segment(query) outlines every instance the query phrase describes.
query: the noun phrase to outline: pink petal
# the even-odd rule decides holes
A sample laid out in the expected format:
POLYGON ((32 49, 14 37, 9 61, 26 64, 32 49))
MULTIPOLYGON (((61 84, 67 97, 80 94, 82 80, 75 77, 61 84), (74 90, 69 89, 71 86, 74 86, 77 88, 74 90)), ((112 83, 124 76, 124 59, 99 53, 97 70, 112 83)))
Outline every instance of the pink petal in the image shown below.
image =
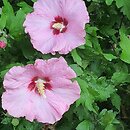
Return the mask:
POLYGON ((71 21, 74 23, 77 22, 82 25, 83 29, 85 27, 83 26, 87 23, 89 23, 89 17, 88 12, 86 8, 85 2, 82 0, 62 0, 63 5, 62 3, 63 9, 64 17, 67 18, 68 22, 72 22, 71 21))
POLYGON ((56 78, 51 81, 51 86, 54 86, 52 87, 52 91, 56 97, 57 95, 64 99, 64 102, 68 105, 70 105, 74 103, 80 96, 80 88, 77 82, 75 81, 73 82, 67 79, 61 78, 56 78))
POLYGON ((59 15, 62 15, 62 13, 61 9, 59 5, 61 3, 60 0, 38 0, 34 5, 34 11, 38 14, 43 15, 41 16, 45 16, 51 19, 51 20, 55 19, 53 18, 59 15))
POLYGON ((6 47, 6 43, 4 41, 0 41, 0 48, 5 48, 6 47))
POLYGON ((63 49, 64 49, 64 48, 66 44, 66 36, 65 38, 64 33, 61 33, 61 34, 53 36, 55 41, 55 44, 52 49, 53 52, 57 52, 63 49))
POLYGON ((23 117, 29 114, 30 113, 32 108, 31 103, 28 99, 29 97, 29 93, 28 93, 26 88, 24 88, 20 89, 10 90, 3 93, 2 98, 2 107, 3 109, 8 111, 9 114, 15 117, 23 117))
POLYGON ((75 72, 68 66, 66 61, 65 61, 63 57, 59 57, 61 58, 53 58, 45 62, 42 61, 44 60, 36 60, 35 64, 36 68, 40 69, 38 68, 40 68, 44 74, 45 75, 51 79, 55 78, 56 77, 63 77, 69 79, 75 78, 76 76, 75 72))
POLYGON ((72 48, 73 49, 84 44, 85 44, 85 40, 83 36, 85 35, 80 36, 82 35, 80 34, 84 34, 86 32, 83 30, 79 30, 81 31, 76 33, 74 32, 69 32, 69 31, 64 34, 64 39, 61 39, 65 42, 61 42, 65 44, 64 46, 65 47, 60 50, 59 51, 60 54, 66 54, 70 52, 71 50, 72 52, 72 48))
POLYGON ((30 65, 29 64, 27 68, 29 69, 26 69, 26 67, 22 67, 18 66, 16 68, 16 66, 10 69, 6 74, 4 78, 4 80, 3 84, 6 89, 13 89, 21 87, 25 87, 28 86, 28 85, 34 76, 38 75, 40 73, 36 71, 35 68, 30 65))
POLYGON ((40 96, 35 94, 31 96, 32 98, 31 97, 31 102, 32 102, 34 106, 32 110, 32 112, 30 116, 31 117, 35 117, 31 119, 31 118, 26 117, 26 119, 30 120, 31 122, 34 118, 35 119, 39 122, 53 124, 57 121, 60 120, 64 112, 68 110, 69 107, 67 105, 63 104, 63 99, 60 98, 60 97, 57 99, 55 99, 55 95, 54 95, 48 90, 46 90, 46 94, 45 92, 46 97, 40 96))
POLYGON ((55 116, 53 115, 56 113, 53 113, 50 106, 47 101, 45 97, 41 96, 37 95, 39 94, 31 93, 30 100, 31 101, 33 105, 31 111, 31 113, 27 116, 26 117, 27 120, 33 121, 35 119, 39 122, 46 123, 50 123, 52 124, 57 120, 55 116))
POLYGON ((23 26, 25 27, 25 30, 27 34, 28 32, 31 38, 31 41, 33 45, 34 48, 42 52, 42 53, 44 52, 45 53, 49 53, 52 49, 54 45, 53 34, 51 29, 50 28, 50 23, 52 23, 45 18, 45 17, 35 14, 37 13, 31 13, 33 14, 28 14, 25 21, 23 26))
POLYGON ((51 19, 50 21, 43 16, 41 16, 37 14, 34 12, 35 13, 28 14, 26 17, 26 19, 23 25, 23 26, 27 28, 25 28, 26 33, 30 32, 31 35, 34 36, 39 33, 36 32, 40 31, 41 32, 45 30, 46 28, 46 30, 51 27, 50 26, 51 19))

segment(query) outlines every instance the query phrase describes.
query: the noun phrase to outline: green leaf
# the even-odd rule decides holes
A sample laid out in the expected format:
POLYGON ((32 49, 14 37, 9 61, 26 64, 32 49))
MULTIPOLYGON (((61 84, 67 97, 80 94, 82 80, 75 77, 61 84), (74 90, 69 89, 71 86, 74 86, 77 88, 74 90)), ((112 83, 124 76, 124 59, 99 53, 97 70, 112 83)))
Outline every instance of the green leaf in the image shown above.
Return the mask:
POLYGON ((116 2, 116 4, 118 8, 122 7, 122 10, 123 14, 127 16, 130 21, 130 15, 129 11, 130 7, 130 1, 128 0, 115 0, 116 2))
POLYGON ((0 29, 3 30, 4 29, 6 25, 7 15, 4 13, 1 14, 0 23, 0 29))
MULTIPOLYGON (((9 29, 12 23, 13 21, 14 23, 14 18, 15 16, 13 8, 9 2, 7 1, 9 0, 3 0, 3 4, 4 4, 2 11, 2 13, 4 13, 6 15, 7 19, 6 25, 8 29, 9 29)), ((15 20, 15 22, 16 22, 16 21, 15 20)))
POLYGON ((75 72, 77 76, 81 76, 83 73, 83 69, 82 71, 81 67, 76 64, 71 64, 70 66, 75 72))
POLYGON ((29 13, 33 11, 33 8, 25 2, 21 2, 17 4, 20 8, 21 6, 21 8, 25 14, 29 13))
POLYGON ((33 57, 33 56, 35 52, 35 51, 32 45, 28 39, 24 39, 20 41, 19 44, 23 53, 24 57, 28 59, 34 58, 33 57))
POLYGON ((96 27, 92 27, 88 25, 86 28, 87 35, 86 36, 87 41, 89 41, 89 43, 86 42, 86 46, 88 43, 89 45, 87 46, 93 46, 94 50, 98 52, 98 53, 102 53, 102 52, 99 42, 97 34, 98 28, 96 27), (92 42, 92 45, 91 44, 92 42))
POLYGON ((76 102, 76 105, 79 106, 81 104, 86 107, 89 111, 94 111, 92 112, 96 113, 96 111, 93 105, 94 103, 94 98, 91 94, 90 92, 89 94, 88 87, 87 83, 83 80, 79 78, 77 80, 80 86, 82 91, 81 90, 81 95, 80 99, 76 102))
POLYGON ((10 124, 11 122, 11 118, 7 117, 6 117, 0 122, 3 124, 10 124))
POLYGON ((122 52, 120 57, 122 61, 123 60, 125 62, 130 64, 130 40, 124 33, 120 32, 120 40, 121 38, 120 45, 121 49, 122 47, 122 52))
POLYGON ((13 126, 18 126, 19 124, 19 120, 14 118, 13 120, 12 118, 12 122, 11 122, 13 126))
POLYGON ((17 125, 17 130, 42 130, 43 126, 43 124, 38 123, 34 122, 30 122, 26 120, 22 120, 24 119, 20 120, 18 127, 17 125))
POLYGON ((76 128, 76 130, 90 130, 90 122, 86 120, 82 121, 76 128))
POLYGON ((82 66, 82 60, 78 53, 77 52, 75 48, 71 53, 72 56, 74 61, 75 62, 79 65, 82 66))
POLYGON ((117 7, 119 8, 123 6, 124 0, 115 0, 116 2, 117 7))
POLYGON ((89 81, 88 82, 88 86, 92 88, 90 89, 94 89, 92 90, 95 91, 99 94, 93 95, 94 96, 96 101, 105 101, 112 96, 110 95, 113 94, 115 92, 115 88, 114 87, 110 81, 107 81, 105 77, 95 78, 97 77, 90 77, 89 81))
POLYGON ((9 29, 9 31, 11 35, 12 36, 16 38, 20 38, 18 37, 22 34, 24 34, 23 21, 24 23, 25 18, 25 14, 21 8, 20 10, 18 10, 14 19, 15 22, 12 23, 9 29))
POLYGON ((130 77, 128 73, 123 71, 118 71, 120 72, 115 72, 112 77, 112 82, 116 85, 122 84, 126 82, 130 82, 130 77))
POLYGON ((36 2, 38 0, 31 0, 32 2, 36 2))
POLYGON ((112 54, 103 54, 105 58, 109 61, 113 61, 111 60, 116 59, 118 58, 112 54))
POLYGON ((113 124, 109 124, 105 129, 106 130, 116 130, 115 126, 113 124))
POLYGON ((114 0, 106 0, 106 3, 107 5, 111 5, 113 1, 114 0))
POLYGON ((112 124, 116 116, 116 113, 115 113, 111 110, 108 111, 105 109, 101 111, 99 115, 100 119, 100 123, 104 126, 106 127, 110 124, 112 124))
POLYGON ((119 95, 115 93, 115 95, 114 93, 111 97, 111 99, 113 106, 115 106, 118 110, 119 111, 120 111, 121 101, 121 99, 119 95))
POLYGON ((126 15, 130 21, 130 0, 123 0, 124 4, 123 5, 123 11, 124 15, 126 15))

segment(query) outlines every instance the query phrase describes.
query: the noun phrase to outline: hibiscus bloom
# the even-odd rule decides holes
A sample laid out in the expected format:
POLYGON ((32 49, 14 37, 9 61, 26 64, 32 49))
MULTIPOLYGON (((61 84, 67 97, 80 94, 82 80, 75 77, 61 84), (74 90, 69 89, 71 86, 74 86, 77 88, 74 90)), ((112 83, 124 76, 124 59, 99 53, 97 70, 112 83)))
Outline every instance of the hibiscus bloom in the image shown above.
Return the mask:
POLYGON ((6 43, 4 41, 0 41, 0 48, 5 48, 6 47, 6 43))
POLYGON ((26 117, 27 120, 32 121, 35 119, 40 122, 44 123, 48 123, 52 124, 61 119, 63 114, 69 109, 70 105, 76 101, 80 96, 80 89, 78 84, 76 81, 72 82, 71 79, 75 78, 76 76, 75 72, 69 67, 64 59, 65 58, 59 57, 61 58, 53 58, 47 61, 42 60, 40 59, 36 60, 34 65, 31 64, 23 67, 19 66, 16 67, 16 66, 10 69, 5 76, 3 84, 6 91, 3 93, 2 98, 2 106, 5 111, 6 109, 8 113, 13 116, 18 118, 21 117, 26 117))
POLYGON ((24 23, 25 31, 27 33, 29 33, 33 47, 44 54, 49 53, 53 53, 58 52, 61 54, 66 54, 73 49, 85 43, 85 39, 84 38, 86 34, 84 28, 85 28, 85 24, 89 22, 89 18, 87 10, 85 4, 82 0, 38 0, 34 5, 34 12, 30 14, 28 14, 24 23))

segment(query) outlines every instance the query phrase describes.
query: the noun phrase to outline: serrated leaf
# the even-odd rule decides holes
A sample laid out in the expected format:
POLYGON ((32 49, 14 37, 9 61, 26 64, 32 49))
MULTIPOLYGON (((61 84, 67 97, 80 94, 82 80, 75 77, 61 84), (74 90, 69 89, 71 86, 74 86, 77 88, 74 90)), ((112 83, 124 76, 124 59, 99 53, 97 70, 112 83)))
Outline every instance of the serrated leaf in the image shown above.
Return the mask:
POLYGON ((123 0, 124 4, 123 2, 123 11, 124 15, 126 15, 130 21, 130 0, 123 0))
POLYGON ((90 122, 85 120, 81 122, 76 128, 76 130, 90 130, 90 122))
POLYGON ((120 32, 120 40, 121 38, 120 45, 121 49, 122 47, 122 52, 120 57, 122 61, 123 60, 125 62, 130 64, 130 40, 124 33, 120 32))
POLYGON ((28 13, 32 12, 33 10, 33 8, 25 2, 21 2, 17 4, 20 8, 21 6, 21 8, 23 11, 23 12, 27 14, 28 13))
POLYGON ((111 110, 108 111, 105 109, 101 111, 99 115, 100 117, 100 123, 104 126, 106 127, 110 124, 112 124, 116 116, 116 113, 115 113, 111 110))
POLYGON ((24 33, 23 23, 25 18, 25 14, 21 8, 20 10, 18 10, 14 19, 15 22, 11 23, 11 25, 9 29, 9 31, 11 35, 12 36, 16 38, 19 38, 20 35, 24 33))
POLYGON ((94 97, 90 94, 87 88, 88 87, 87 83, 83 80, 79 78, 77 80, 80 86, 82 91, 81 92, 81 96, 79 100, 77 100, 76 105, 79 106, 81 104, 86 107, 89 111, 92 111, 96 113, 96 111, 94 107, 93 106, 94 101, 94 97))
POLYGON ((119 71, 120 72, 115 72, 112 77, 112 82, 116 85, 127 82, 130 82, 130 78, 129 80, 130 77, 128 73, 127 72, 119 71))
POLYGON ((75 48, 71 53, 72 56, 74 61, 75 62, 79 65, 82 66, 82 60, 78 53, 77 52, 75 48))
POLYGON ((106 101, 109 97, 110 99, 111 93, 112 95, 115 91, 115 90, 114 86, 103 77, 98 78, 94 77, 91 77, 88 83, 88 86, 92 88, 92 89, 98 93, 98 95, 92 95, 94 96, 96 101, 106 101))

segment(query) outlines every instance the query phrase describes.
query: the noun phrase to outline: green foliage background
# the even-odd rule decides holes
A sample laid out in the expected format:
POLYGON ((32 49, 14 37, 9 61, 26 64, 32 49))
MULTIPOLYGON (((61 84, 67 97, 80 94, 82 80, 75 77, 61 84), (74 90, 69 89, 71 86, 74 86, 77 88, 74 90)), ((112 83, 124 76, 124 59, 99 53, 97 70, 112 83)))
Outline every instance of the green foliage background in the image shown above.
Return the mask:
MULTIPOLYGON (((70 109, 59 122, 51 126, 47 126, 42 124, 35 121, 31 123, 22 118, 18 119, 14 118, 10 116, 0 107, 0 130, 39 130, 46 129, 51 130, 55 127, 56 130, 130 130, 130 86, 130 18, 130 0, 84 0, 88 9, 90 16, 90 23, 86 25, 86 44, 74 50, 68 55, 63 55, 68 63, 77 74, 77 80, 80 85, 82 91, 81 93, 81 97, 76 103, 72 105, 70 109)), ((24 29, 22 25, 25 19, 26 14, 33 11, 32 5, 35 0, 4 0, 0 2, 0 7, 2 7, 2 10, 0 18, 0 40, 7 42, 7 46, 4 50, 0 48, 0 95, 4 92, 2 84, 4 75, 12 66, 23 65, 29 64, 34 62, 36 58, 49 59, 55 56, 49 55, 43 55, 39 52, 33 49, 28 36, 24 33, 24 29)), ((57 53, 55 57, 60 57, 57 53)))

